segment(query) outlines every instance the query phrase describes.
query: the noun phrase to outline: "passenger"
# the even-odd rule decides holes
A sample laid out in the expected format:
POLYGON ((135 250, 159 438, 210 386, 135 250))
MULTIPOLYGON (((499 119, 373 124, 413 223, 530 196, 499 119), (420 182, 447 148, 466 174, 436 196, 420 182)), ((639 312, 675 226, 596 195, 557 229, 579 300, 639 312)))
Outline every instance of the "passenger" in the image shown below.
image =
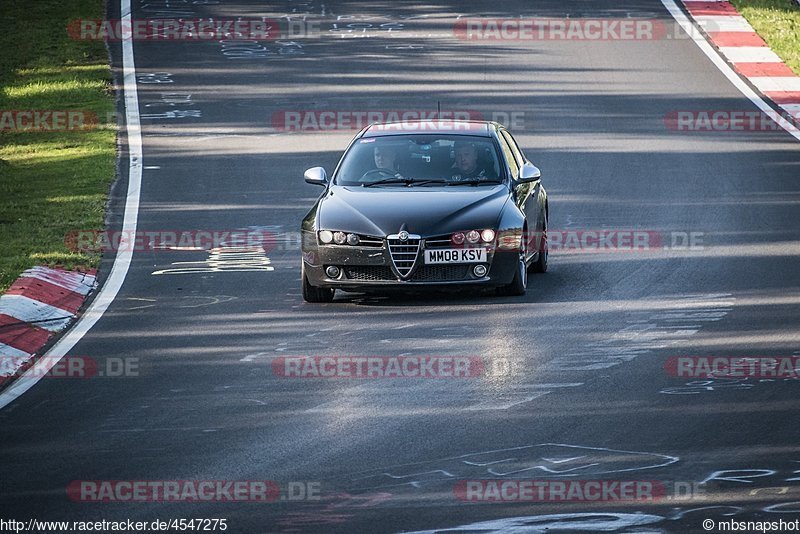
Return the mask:
POLYGON ((457 141, 454 145, 455 160, 454 165, 450 168, 453 172, 451 179, 453 181, 483 180, 487 180, 487 171, 479 162, 478 153, 478 149, 474 143, 462 141, 457 141))

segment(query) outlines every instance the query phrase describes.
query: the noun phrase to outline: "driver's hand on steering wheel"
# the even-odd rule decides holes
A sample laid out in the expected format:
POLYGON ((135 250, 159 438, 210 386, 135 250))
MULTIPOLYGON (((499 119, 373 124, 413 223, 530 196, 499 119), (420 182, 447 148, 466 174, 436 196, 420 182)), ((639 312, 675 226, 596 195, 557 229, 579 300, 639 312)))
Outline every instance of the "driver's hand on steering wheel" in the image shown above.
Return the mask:
POLYGON ((375 168, 367 171, 361 176, 360 181, 371 181, 374 176, 376 180, 381 179, 393 177, 402 178, 402 176, 399 172, 392 169, 384 168, 375 168))

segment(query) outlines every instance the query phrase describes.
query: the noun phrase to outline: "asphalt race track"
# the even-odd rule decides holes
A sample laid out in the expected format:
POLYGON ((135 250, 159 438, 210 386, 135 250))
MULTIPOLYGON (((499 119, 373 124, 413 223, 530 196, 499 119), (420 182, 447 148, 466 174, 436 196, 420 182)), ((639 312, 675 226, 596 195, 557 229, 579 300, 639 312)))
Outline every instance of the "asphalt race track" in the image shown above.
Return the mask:
MULTIPOLYGON (((265 230, 278 237, 264 252, 212 256, 205 250, 137 250, 123 286, 105 315, 69 353, 106 364, 107 360, 136 362, 137 373, 79 380, 46 378, 0 412, 0 507, 18 519, 154 521, 178 518, 227 518, 228 532, 416 532, 487 523, 468 532, 702 532, 702 520, 792 521, 800 517, 799 383, 794 378, 696 379, 671 376, 664 367, 675 356, 774 357, 800 355, 800 153, 797 141, 784 131, 687 132, 668 128, 664 117, 679 110, 755 110, 690 39, 614 40, 464 40, 452 36, 458 17, 645 18, 674 22, 659 0, 596 0, 369 2, 346 1, 268 2, 237 0, 153 3, 133 1, 133 18, 165 16, 200 18, 270 17, 320 21, 320 35, 240 47, 212 42, 134 41, 144 156, 138 230, 265 230), (466 111, 505 122, 542 173, 550 200, 550 228, 557 231, 642 230, 661 237, 651 250, 552 250, 549 273, 531 276, 525 298, 470 293, 393 296, 338 293, 332 304, 305 304, 300 294, 299 223, 322 189, 303 183, 303 170, 320 164, 331 172, 355 130, 293 130, 278 122, 288 111, 437 110, 466 111), (460 379, 295 379, 276 376, 271 365, 280 356, 470 356, 489 362, 489 376, 460 379), (67 495, 74 481, 274 481, 283 493, 275 502, 182 501, 86 502, 67 495), (525 502, 467 502, 459 497, 458 484, 479 479, 559 481, 646 481, 665 491, 662 499, 525 502), (320 493, 318 498, 289 495, 290 488, 320 493), (679 246, 694 236, 695 247, 679 246)), ((119 228, 128 175, 124 142, 109 227, 119 228)), ((115 69, 121 69, 121 43, 110 45, 115 69)), ((99 275, 107 277, 115 255, 108 254, 99 275)), ((119 5, 111 1, 109 18, 120 18, 119 5)))

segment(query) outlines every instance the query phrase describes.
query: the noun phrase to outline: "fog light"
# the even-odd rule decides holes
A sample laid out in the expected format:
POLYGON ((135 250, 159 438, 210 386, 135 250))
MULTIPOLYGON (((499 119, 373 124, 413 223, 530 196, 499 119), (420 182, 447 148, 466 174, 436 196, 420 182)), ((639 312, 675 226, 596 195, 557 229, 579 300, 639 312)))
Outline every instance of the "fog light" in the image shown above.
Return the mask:
POLYGON ((486 275, 487 271, 487 270, 486 266, 482 265, 475 265, 473 268, 473 273, 478 277, 482 277, 486 275))
POLYGON ((340 270, 338 267, 334 266, 328 266, 326 269, 326 273, 329 278, 338 278, 340 274, 340 270))

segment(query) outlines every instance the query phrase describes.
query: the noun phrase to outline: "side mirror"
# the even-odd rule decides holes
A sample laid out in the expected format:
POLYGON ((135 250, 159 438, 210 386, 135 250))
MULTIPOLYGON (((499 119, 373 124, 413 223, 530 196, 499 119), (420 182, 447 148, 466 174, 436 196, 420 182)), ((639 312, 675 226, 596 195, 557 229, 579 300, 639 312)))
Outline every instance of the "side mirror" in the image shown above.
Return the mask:
POLYGON ((305 182, 315 185, 327 185, 327 177, 326 172, 323 167, 315 167, 308 169, 304 172, 304 176, 305 182))
POLYGON ((533 182, 541 178, 541 170, 529 162, 526 162, 520 170, 519 177, 519 182, 526 183, 533 182))

